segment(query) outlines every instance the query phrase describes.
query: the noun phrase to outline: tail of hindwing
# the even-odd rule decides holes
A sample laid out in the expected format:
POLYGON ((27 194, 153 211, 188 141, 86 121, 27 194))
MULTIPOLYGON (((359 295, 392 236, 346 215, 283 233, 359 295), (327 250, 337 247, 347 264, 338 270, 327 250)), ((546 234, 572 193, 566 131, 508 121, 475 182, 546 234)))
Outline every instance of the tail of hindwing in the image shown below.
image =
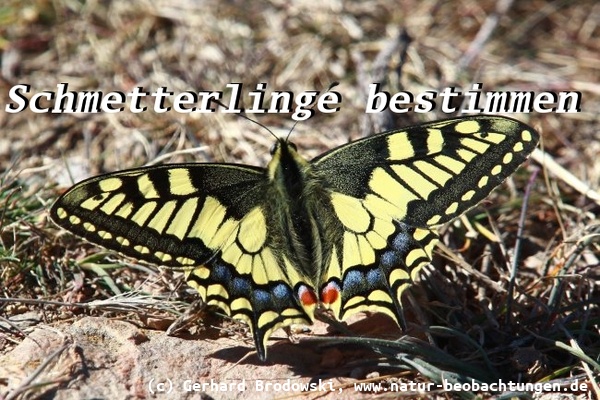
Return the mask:
POLYGON ((205 265, 195 267, 187 273, 188 283, 197 290, 206 303, 217 307, 233 318, 244 321, 250 326, 260 359, 264 361, 266 357, 266 342, 273 331, 280 327, 296 323, 311 324, 312 319, 300 304, 296 295, 297 287, 293 288, 286 282, 282 280, 274 280, 264 284, 259 284, 255 282, 251 274, 243 274, 238 272, 234 266, 217 257, 205 265))
POLYGON ((400 222, 394 222, 396 230, 389 238, 387 247, 377 252, 376 261, 370 265, 359 265, 348 269, 343 273, 340 284, 341 290, 341 302, 339 314, 339 319, 344 319, 357 312, 366 310, 382 312, 396 320, 400 325, 403 321, 401 299, 402 293, 411 285, 423 266, 427 265, 431 260, 433 249, 439 237, 431 230, 412 227, 400 222))

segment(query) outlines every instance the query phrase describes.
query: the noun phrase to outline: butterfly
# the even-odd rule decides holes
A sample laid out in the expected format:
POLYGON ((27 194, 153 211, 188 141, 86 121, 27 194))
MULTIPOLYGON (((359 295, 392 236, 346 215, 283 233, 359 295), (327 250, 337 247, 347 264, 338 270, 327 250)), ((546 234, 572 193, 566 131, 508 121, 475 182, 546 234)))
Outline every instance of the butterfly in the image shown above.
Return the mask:
POLYGON ((266 360, 268 339, 274 330, 294 324, 312 324, 317 306, 328 309, 340 320, 360 311, 370 310, 387 314, 401 325, 402 319, 401 294, 412 284, 422 267, 429 263, 438 237, 434 227, 450 221, 474 206, 521 165, 537 145, 539 135, 530 127, 513 119, 496 116, 465 116, 380 133, 334 148, 309 161, 299 154, 295 145, 286 139, 278 139, 271 152, 272 158, 266 168, 228 163, 194 163, 163 165, 126 170, 93 177, 77 184, 61 196, 51 208, 50 215, 58 225, 94 243, 146 262, 185 270, 187 283, 195 288, 205 302, 249 324, 260 360, 266 360))

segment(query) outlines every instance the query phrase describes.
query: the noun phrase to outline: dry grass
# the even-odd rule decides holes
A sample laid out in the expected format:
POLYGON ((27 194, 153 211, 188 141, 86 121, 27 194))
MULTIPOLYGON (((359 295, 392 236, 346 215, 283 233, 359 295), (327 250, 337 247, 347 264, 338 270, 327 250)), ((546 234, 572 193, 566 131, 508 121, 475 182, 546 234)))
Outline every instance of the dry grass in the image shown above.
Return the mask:
MULTIPOLYGON (((380 80, 388 91, 406 90, 414 93, 451 86, 467 89, 472 82, 483 82, 486 90, 579 91, 583 94, 582 113, 515 115, 542 132, 544 150, 563 168, 598 192, 600 179, 600 61, 600 5, 594 1, 516 2, 488 31, 477 36, 487 17, 493 16, 496 2, 467 0, 452 2, 419 1, 311 2, 265 2, 175 1, 42 1, 10 1, 0 9, 0 43, 2 67, 0 108, 5 110, 8 88, 18 83, 29 83, 34 91, 51 90, 60 82, 68 82, 72 90, 126 91, 140 85, 150 92, 163 85, 176 92, 187 90, 223 90, 228 82, 243 82, 248 88, 265 81, 272 90, 323 90, 336 80, 344 99, 339 113, 318 116, 295 126, 293 137, 303 154, 309 157, 378 129, 382 122, 364 115, 365 84, 380 80), (401 45, 386 56, 385 51, 405 28, 412 40, 402 61, 401 45), (488 39, 478 45, 475 37, 488 39)), ((409 324, 426 339, 405 349, 403 342, 365 342, 380 354, 367 361, 375 368, 412 371, 401 379, 436 379, 451 372, 481 379, 505 378, 533 382, 577 378, 591 382, 599 375, 600 334, 599 201, 576 190, 572 178, 559 177, 532 161, 468 216, 442 229, 448 254, 440 249, 422 284, 411 292, 417 306, 409 324), (522 236, 517 234, 521 209, 525 210, 522 236), (534 182, 527 182, 535 168, 542 168, 534 182), (511 262, 517 261, 519 269, 511 276, 511 262), (522 192, 532 190, 525 203, 522 192)), ((47 218, 48 205, 73 181, 104 172, 142 165, 165 154, 196 147, 194 154, 178 153, 165 161, 223 161, 265 165, 272 137, 257 125, 229 114, 130 113, 83 115, 34 114, 28 111, 17 114, 0 113, 0 296, 19 300, 0 301, 0 320, 32 309, 43 310, 48 321, 72 318, 79 314, 140 316, 136 308, 68 307, 37 303, 41 300, 75 303, 104 300, 134 289, 161 299, 191 300, 187 290, 167 272, 135 264, 123 269, 123 261, 58 230, 47 218)), ((256 115, 257 119, 277 133, 287 133, 294 123, 288 115, 256 115)), ((169 320, 181 313, 181 302, 167 307, 146 301, 144 311, 169 320)), ((445 117, 439 113, 394 115, 390 122, 397 126, 445 117)), ((0 331, 0 351, 7 352, 20 338, 20 333, 9 329, 0 331)))

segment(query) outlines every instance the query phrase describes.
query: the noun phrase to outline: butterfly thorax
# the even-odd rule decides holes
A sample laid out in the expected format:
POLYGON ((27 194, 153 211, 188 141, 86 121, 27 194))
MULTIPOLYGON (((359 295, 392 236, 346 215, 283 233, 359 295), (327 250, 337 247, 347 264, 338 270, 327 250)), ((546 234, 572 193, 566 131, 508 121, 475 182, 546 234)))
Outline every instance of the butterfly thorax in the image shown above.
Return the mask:
POLYGON ((293 144, 280 139, 275 145, 273 152, 273 157, 268 166, 268 175, 272 192, 271 206, 274 211, 274 224, 279 225, 272 228, 286 231, 287 235, 282 235, 285 239, 284 246, 290 250, 289 255, 307 277, 318 282, 322 250, 319 222, 316 213, 315 191, 320 189, 319 181, 314 172, 310 163, 298 154, 293 144))

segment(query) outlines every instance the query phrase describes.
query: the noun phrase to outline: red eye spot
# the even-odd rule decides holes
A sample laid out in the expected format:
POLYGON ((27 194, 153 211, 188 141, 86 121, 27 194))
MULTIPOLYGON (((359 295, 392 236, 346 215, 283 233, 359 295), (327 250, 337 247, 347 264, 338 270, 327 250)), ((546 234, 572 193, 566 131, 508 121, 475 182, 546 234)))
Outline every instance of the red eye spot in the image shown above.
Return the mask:
POLYGON ((322 289, 321 294, 321 299, 322 303, 327 304, 331 304, 333 303, 339 298, 340 290, 339 286, 335 283, 334 282, 330 282, 322 289))
POLYGON ((298 290, 298 296, 301 302, 304 306, 309 306, 316 305, 318 301, 317 297, 314 291, 306 286, 302 285, 298 290))

